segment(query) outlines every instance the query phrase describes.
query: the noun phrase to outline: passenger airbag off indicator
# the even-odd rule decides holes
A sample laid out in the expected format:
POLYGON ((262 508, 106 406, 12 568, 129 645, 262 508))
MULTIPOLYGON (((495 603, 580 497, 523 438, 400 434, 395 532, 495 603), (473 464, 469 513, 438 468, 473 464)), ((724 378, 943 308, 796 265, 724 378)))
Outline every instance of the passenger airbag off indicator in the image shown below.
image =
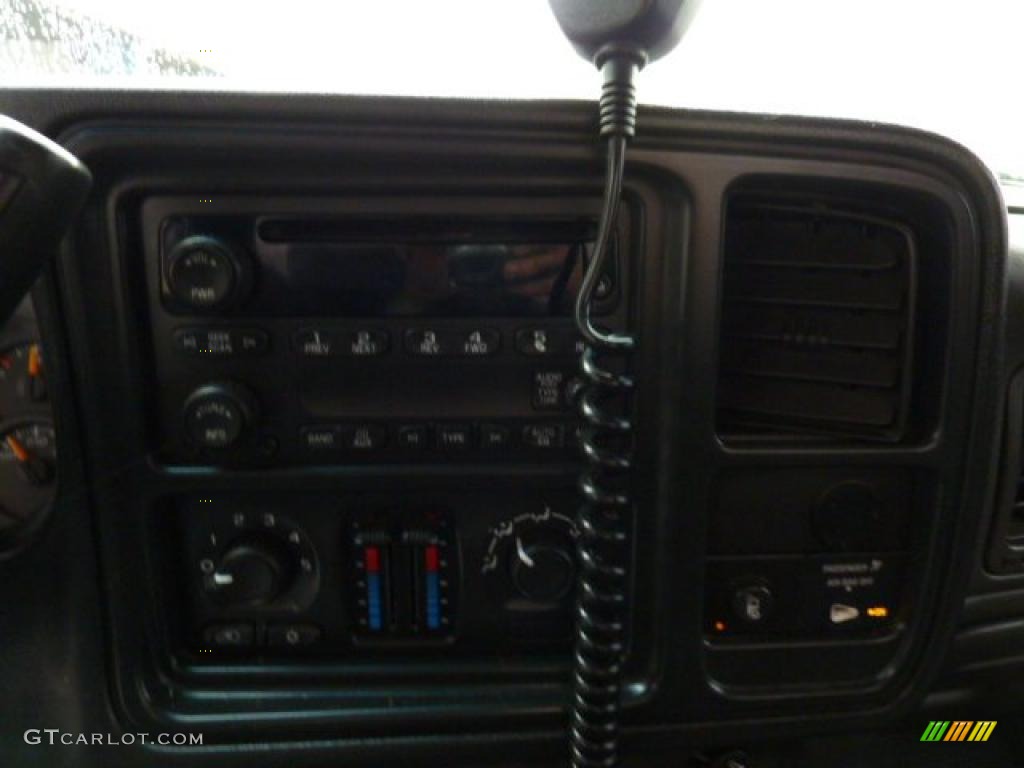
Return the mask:
POLYGON ((857 558, 829 559, 819 563, 819 572, 825 596, 825 618, 827 625, 833 628, 847 628, 870 632, 871 627, 883 628, 890 624, 894 617, 894 612, 891 607, 897 601, 902 569, 901 558, 883 555, 857 558))

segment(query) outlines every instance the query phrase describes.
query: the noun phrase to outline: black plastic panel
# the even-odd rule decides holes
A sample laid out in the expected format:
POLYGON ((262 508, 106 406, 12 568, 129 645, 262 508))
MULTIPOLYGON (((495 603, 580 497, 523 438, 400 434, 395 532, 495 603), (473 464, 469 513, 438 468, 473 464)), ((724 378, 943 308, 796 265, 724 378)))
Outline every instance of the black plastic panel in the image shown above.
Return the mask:
MULTIPOLYGON (((1004 237, 996 193, 986 172, 960 148, 923 134, 833 122, 779 121, 651 111, 645 113, 629 176, 630 193, 644 201, 644 256, 636 265, 634 326, 642 340, 638 361, 641 434, 634 623, 624 749, 656 762, 691 746, 877 724, 909 710, 924 693, 940 662, 981 540, 977 511, 988 507, 998 401, 988 386, 998 371, 1004 237), (715 427, 723 198, 737 181, 762 175, 809 186, 853 183, 896 190, 894 206, 940 213, 946 250, 922 295, 935 296, 937 320, 914 354, 927 373, 912 392, 916 414, 905 445, 844 447, 834 445, 721 445, 715 427), (709 519, 721 479, 736 470, 851 468, 912 475, 923 526, 912 590, 918 597, 913 614, 893 645, 736 649, 728 689, 707 678, 704 627, 705 561, 709 519), (752 696, 744 685, 772 666, 788 670, 795 687, 752 696), (845 655, 852 668, 886 672, 834 678, 828 687, 805 681, 845 655)), ((55 654, 89 698, 68 706, 66 688, 36 697, 39 708, 94 730, 188 723, 223 745, 252 744, 253 680, 259 679, 260 741, 270 763, 298 738, 308 746, 286 758, 296 764, 342 759, 350 763, 424 762, 442 752, 449 761, 561 760, 565 665, 451 663, 354 672, 343 668, 272 664, 172 670, 159 606, 165 605, 150 548, 168 498, 219 493, 389 493, 400 483, 408 494, 466 492, 508 494, 527 485, 565 492, 572 484, 572 464, 494 469, 459 465, 423 470, 350 465, 243 472, 187 467, 169 471, 149 462, 153 431, 150 339, 129 211, 142 191, 191 192, 202 177, 211 194, 385 194, 397 187, 482 196, 517 189, 538 199, 572 196, 597 204, 601 167, 588 106, 490 105, 263 97, 80 93, 49 101, 33 95, 5 96, 4 107, 63 135, 97 175, 97 193, 59 276, 76 397, 88 440, 89 508, 79 495, 47 552, 57 555, 73 540, 81 551, 60 572, 65 583, 99 586, 82 521, 93 515, 101 557, 110 677, 94 655, 101 627, 86 595, 72 616, 82 655, 55 654), (339 710, 340 698, 366 707, 339 710), (92 697, 109 690, 109 703, 92 697)), ((161 754, 160 760, 224 762, 224 751, 161 754)), ((122 751, 119 762, 142 764, 152 754, 142 749, 122 751)))

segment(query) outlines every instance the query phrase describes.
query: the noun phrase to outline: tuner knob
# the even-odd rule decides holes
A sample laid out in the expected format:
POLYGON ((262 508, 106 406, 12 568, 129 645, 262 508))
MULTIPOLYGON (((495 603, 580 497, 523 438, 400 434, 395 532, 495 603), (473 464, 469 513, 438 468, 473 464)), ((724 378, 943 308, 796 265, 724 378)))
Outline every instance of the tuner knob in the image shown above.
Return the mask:
POLYGON ((236 445, 255 418, 256 400, 246 389, 238 385, 227 383, 213 383, 198 388, 186 400, 184 410, 186 430, 193 441, 203 449, 223 450, 236 445))
POLYGON ((220 240, 209 236, 197 235, 185 239, 175 245, 168 256, 166 278, 171 294, 181 303, 195 310, 207 310, 238 302, 243 298, 251 283, 251 265, 249 261, 220 240))
POLYGON ((234 542, 222 555, 213 570, 205 576, 204 587, 206 593, 218 603, 229 606, 262 606, 270 603, 287 589, 293 575, 294 569, 287 554, 271 540, 252 538, 234 542))
POLYGON ((572 552, 559 543, 544 541, 524 546, 521 540, 517 538, 515 545, 515 551, 511 563, 511 579, 518 592, 524 597, 532 601, 546 603, 558 601, 568 593, 573 585, 575 573, 575 561, 572 552))

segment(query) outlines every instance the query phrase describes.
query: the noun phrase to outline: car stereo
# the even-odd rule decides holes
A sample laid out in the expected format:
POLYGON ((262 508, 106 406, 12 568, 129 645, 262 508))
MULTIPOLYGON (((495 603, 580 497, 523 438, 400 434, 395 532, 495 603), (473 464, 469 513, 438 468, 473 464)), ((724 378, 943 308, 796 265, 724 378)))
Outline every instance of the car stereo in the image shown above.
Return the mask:
MULTIPOLYGON (((577 374, 580 345, 570 315, 593 242, 595 222, 585 206, 530 212, 529 201, 482 212, 415 205, 404 214, 385 204, 372 210, 339 202, 287 200, 278 207, 257 199, 218 200, 216 206, 196 198, 151 198, 142 208, 159 408, 159 458, 169 463, 230 464, 282 464, 572 460, 577 456, 574 400, 582 384, 577 374)), ((616 257, 603 276, 594 313, 603 323, 623 323, 625 280, 616 257)), ((620 221, 616 250, 629 247, 629 212, 620 221)))

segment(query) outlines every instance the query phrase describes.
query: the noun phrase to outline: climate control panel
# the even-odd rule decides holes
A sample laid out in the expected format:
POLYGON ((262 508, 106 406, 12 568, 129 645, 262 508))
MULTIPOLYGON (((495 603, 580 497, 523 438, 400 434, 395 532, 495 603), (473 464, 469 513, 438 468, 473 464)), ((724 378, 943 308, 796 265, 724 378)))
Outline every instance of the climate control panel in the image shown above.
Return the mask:
POLYGON ((332 495, 328 494, 216 494, 173 499, 174 513, 162 518, 158 530, 178 539, 181 557, 168 557, 164 565, 166 587, 178 593, 185 611, 168 616, 180 649, 199 660, 283 653, 354 657, 402 652, 427 653, 448 649, 472 655, 544 649, 565 653, 571 636, 571 611, 576 579, 574 492, 573 488, 502 493, 481 493, 332 495))

